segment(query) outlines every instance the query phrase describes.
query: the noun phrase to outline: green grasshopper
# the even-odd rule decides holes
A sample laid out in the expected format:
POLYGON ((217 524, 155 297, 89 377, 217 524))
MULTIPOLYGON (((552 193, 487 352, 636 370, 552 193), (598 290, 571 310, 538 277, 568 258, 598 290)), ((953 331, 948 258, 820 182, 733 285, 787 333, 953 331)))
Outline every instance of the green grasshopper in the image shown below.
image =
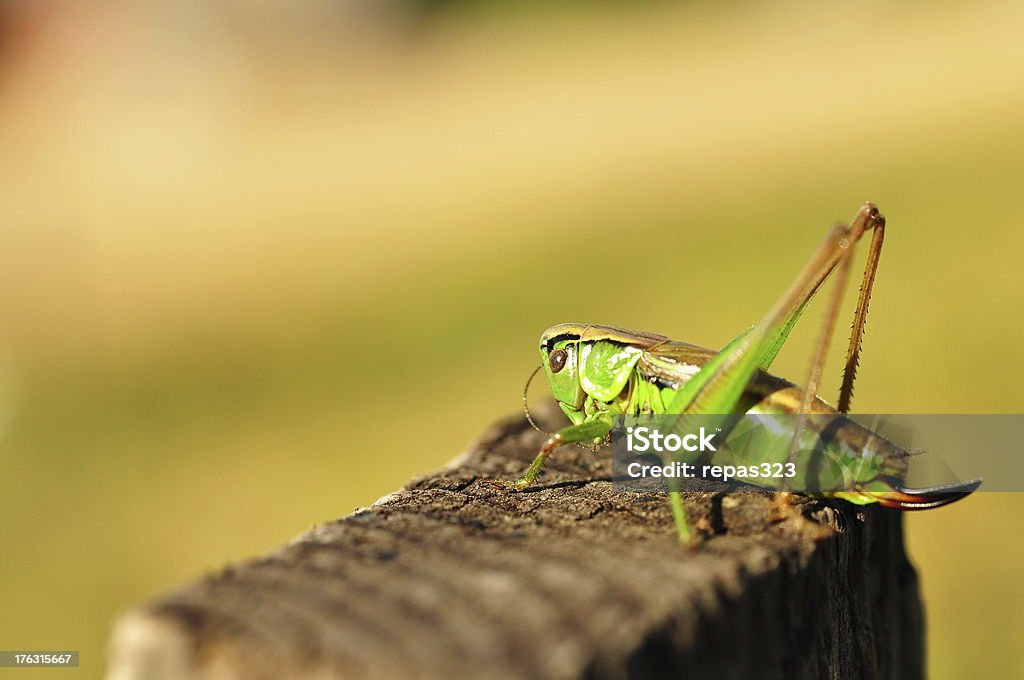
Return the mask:
MULTIPOLYGON (((873 204, 864 205, 849 225, 836 224, 789 289, 762 319, 717 352, 655 334, 599 325, 559 324, 545 331, 540 340, 542 366, 555 399, 572 423, 549 437, 523 476, 515 482, 491 482, 503 488, 520 492, 532 486, 551 454, 563 444, 606 441, 619 416, 645 414, 715 415, 728 414, 828 414, 843 421, 834 429, 839 440, 830 455, 847 467, 855 483, 839 492, 815 494, 861 504, 874 503, 903 510, 935 508, 965 497, 980 485, 981 480, 921 489, 907 488, 903 481, 911 454, 845 417, 851 402, 872 288, 884 238, 885 219, 873 204), (871 239, 858 302, 855 311, 838 402, 835 408, 816 396, 825 356, 837 318, 856 243, 870 230, 871 239), (766 373, 813 296, 834 271, 837 276, 805 388, 766 373)), ((669 480, 669 498, 681 541, 689 542, 692 536, 677 481, 669 480)), ((793 421, 793 443, 803 435, 800 416, 793 421)), ((789 496, 780 493, 783 505, 789 496)))

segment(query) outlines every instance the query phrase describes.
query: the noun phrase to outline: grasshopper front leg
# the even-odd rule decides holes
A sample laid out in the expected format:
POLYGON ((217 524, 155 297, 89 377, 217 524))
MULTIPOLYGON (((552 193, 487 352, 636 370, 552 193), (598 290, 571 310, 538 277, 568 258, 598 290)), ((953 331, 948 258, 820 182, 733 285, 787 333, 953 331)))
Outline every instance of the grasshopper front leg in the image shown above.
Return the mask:
POLYGON ((614 427, 614 422, 611 416, 607 414, 597 414, 594 418, 579 424, 567 426, 549 437, 542 446, 539 452, 521 478, 513 482, 492 480, 488 480, 488 484, 507 490, 522 491, 530 488, 543 469, 547 459, 561 445, 600 439, 606 436, 614 427))

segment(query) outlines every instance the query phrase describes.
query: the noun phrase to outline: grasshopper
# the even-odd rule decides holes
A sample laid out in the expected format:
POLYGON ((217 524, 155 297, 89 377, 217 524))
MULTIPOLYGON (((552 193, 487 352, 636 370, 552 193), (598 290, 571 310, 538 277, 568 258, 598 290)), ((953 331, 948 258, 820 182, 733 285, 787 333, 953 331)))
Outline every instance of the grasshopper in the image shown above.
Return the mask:
MULTIPOLYGON (((544 331, 539 346, 543 369, 555 400, 572 423, 549 436, 523 476, 515 482, 491 482, 507 490, 522 491, 532 486, 549 456, 562 444, 606 441, 618 416, 644 414, 706 415, 779 413, 796 415, 790 436, 794 444, 804 433, 803 414, 834 416, 832 431, 842 446, 832 457, 847 466, 854 484, 840 491, 812 495, 838 498, 857 504, 877 503, 885 507, 909 510, 939 507, 964 497, 981 485, 979 480, 921 489, 907 488, 903 481, 911 454, 847 418, 859 363, 868 308, 885 234, 885 217, 869 202, 859 210, 850 224, 835 225, 788 290, 762 319, 717 352, 656 334, 600 325, 565 323, 544 331), (849 342, 838 401, 834 407, 817 396, 823 365, 836 321, 856 244, 870 231, 871 238, 849 342), (810 301, 834 272, 836 278, 806 383, 802 388, 767 372, 810 301)), ((677 480, 669 480, 669 498, 680 539, 689 543, 693 536, 683 506, 677 480)), ((788 494, 778 494, 782 506, 788 502, 788 494)), ((790 462, 795 461, 795 448, 790 450, 790 462)))

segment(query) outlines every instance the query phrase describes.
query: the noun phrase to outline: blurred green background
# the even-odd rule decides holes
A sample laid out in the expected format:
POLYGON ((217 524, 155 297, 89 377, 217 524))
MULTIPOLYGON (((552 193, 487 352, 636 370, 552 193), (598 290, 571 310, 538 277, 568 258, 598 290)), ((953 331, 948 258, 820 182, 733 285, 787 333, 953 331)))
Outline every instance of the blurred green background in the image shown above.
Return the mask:
MULTIPOLYGON (((1024 374, 1021 184, 1024 179, 1024 4, 1018 2, 714 3, 485 3, 295 1, 138 3, 105 1, 59 3, 5 2, 0 9, 0 647, 81 649, 80 670, 36 671, 32 677, 99 677, 110 623, 131 604, 232 561, 259 554, 315 524, 346 514, 451 459, 498 417, 516 410, 541 331, 559 321, 588 321, 656 331, 716 347, 764 313, 836 219, 849 219, 864 199, 876 200, 890 220, 854 408, 866 413, 1021 412, 1024 374)), ((908 516, 910 550, 921 571, 929 619, 929 661, 934 679, 1024 675, 1024 589, 1017 526, 1024 496, 983 492, 951 509, 908 516)), ((779 358, 777 373, 802 378, 816 325, 807 323, 779 358)), ((826 395, 838 390, 839 345, 827 369, 826 395)))

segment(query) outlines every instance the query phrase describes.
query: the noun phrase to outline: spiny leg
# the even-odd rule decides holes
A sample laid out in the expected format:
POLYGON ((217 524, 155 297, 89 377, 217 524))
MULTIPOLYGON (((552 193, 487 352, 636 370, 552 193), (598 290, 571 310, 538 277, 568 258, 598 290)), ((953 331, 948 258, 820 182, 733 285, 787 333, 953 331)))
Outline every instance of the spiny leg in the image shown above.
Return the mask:
MULTIPOLYGON (((816 349, 815 356, 803 394, 803 400, 795 427, 788 462, 794 462, 805 424, 805 419, 817 394, 826 354, 837 318, 852 261, 852 247, 868 228, 872 230, 872 237, 864 270, 857 305, 854 314, 837 409, 841 413, 847 413, 849 409, 865 330, 867 313, 884 239, 885 218, 869 205, 859 212, 849 232, 850 242, 840 260, 839 270, 816 349)), ((773 506, 773 520, 783 520, 790 509, 791 496, 786 489, 775 495, 773 506)))
MULTIPOLYGON (((869 304, 884 238, 885 219, 873 204, 868 203, 859 210, 849 228, 837 227, 831 231, 829 241, 839 231, 841 237, 835 241, 835 251, 829 259, 830 263, 829 271, 839 266, 839 271, 825 315, 805 387, 800 413, 808 414, 817 394, 828 349, 840 309, 849 274, 854 248, 867 230, 872 230, 872 238, 863 274, 858 302, 854 315, 837 410, 843 413, 848 412, 859 360, 869 304)), ((823 278, 816 283, 811 295, 825 282, 823 278)))
POLYGON ((884 239, 885 217, 879 214, 872 222, 873 232, 863 276, 853 323, 843 374, 843 379, 837 409, 840 413, 848 413, 851 402, 865 330, 867 313, 884 239))
MULTIPOLYGON (((799 414, 804 415, 809 414, 818 391, 825 362, 837 319, 849 274, 851 259, 850 254, 851 248, 846 247, 836 269, 836 277, 816 343, 814 354, 803 393, 803 397, 799 414)), ((844 242, 849 231, 844 228, 844 233, 840 239, 844 242)))
MULTIPOLYGON (((844 257, 848 248, 864 231, 868 223, 878 216, 878 210, 870 204, 861 209, 852 227, 839 226, 833 229, 790 287, 763 319, 731 342, 702 368, 677 394, 667 408, 667 413, 678 413, 682 417, 689 415, 719 415, 732 413, 759 368, 768 368, 809 301, 844 257)), ((685 542, 689 541, 690 531, 677 489, 670 488, 670 498, 680 537, 685 542)))
MULTIPOLYGON (((830 232, 825 244, 833 243, 833 247, 841 249, 840 258, 836 266, 836 276, 820 330, 796 420, 788 454, 788 463, 795 464, 799 446, 806 425, 805 418, 810 412, 820 384, 821 376, 848 278, 851 260, 849 238, 852 230, 844 225, 836 225, 830 232)), ((773 496, 772 509, 769 517, 770 521, 783 521, 791 512, 792 497, 789 478, 784 478, 781 489, 773 496)))
MULTIPOLYGON (((795 464, 799 448, 806 425, 806 418, 810 413, 820 385, 821 377, 848 279, 850 266, 852 249, 848 240, 851 230, 844 225, 837 225, 830 233, 827 242, 831 241, 837 247, 842 249, 841 256, 836 268, 836 276, 821 325, 807 379, 802 394, 801 404, 797 412, 788 454, 788 463, 795 464)), ((773 518, 782 520, 790 507, 789 479, 785 478, 780 492, 775 495, 773 518)))
POLYGON ((879 216, 877 209, 870 204, 861 209, 851 228, 840 225, 833 228, 794 282, 763 319, 732 341, 683 386, 669 405, 669 412, 684 414, 725 414, 735 407, 758 368, 767 368, 788 336, 797 318, 817 291, 867 227, 867 223, 879 216))
MULTIPOLYGON (((867 203, 858 212, 850 226, 836 225, 830 231, 823 244, 795 281, 785 297, 790 300, 791 306, 783 323, 772 336, 760 366, 764 370, 768 370, 807 306, 843 257, 846 250, 857 242, 866 230, 872 229, 874 234, 864 276, 861 295, 855 320, 855 331, 851 339, 851 350, 848 354, 855 364, 860 352, 860 342, 869 298, 883 238, 879 231, 884 231, 885 219, 873 204, 867 203)), ((744 331, 725 346, 723 352, 732 350, 763 324, 763 320, 744 331)))
MULTIPOLYGON (((885 219, 872 204, 868 204, 860 209, 849 229, 841 226, 833 228, 828 240, 834 240, 838 258, 833 267, 838 269, 815 348, 815 352, 808 374, 789 452, 789 463, 794 463, 806 424, 806 418, 810 413, 819 389, 823 368, 841 306, 851 266, 854 247, 866 230, 873 229, 873 235, 865 268, 857 307, 855 312, 838 410, 845 413, 848 409, 860 353, 868 305, 884 236, 885 219)), ((788 491, 788 478, 782 490, 775 497, 773 505, 773 518, 783 519, 790 508, 791 497, 788 491)))
MULTIPOLYGON (((839 224, 829 231, 825 243, 832 243, 842 250, 836 269, 836 276, 815 345, 814 353, 794 427, 788 455, 788 463, 795 465, 806 426, 806 419, 811 410, 821 382, 821 375, 831 339, 836 328, 836 324, 850 272, 851 250, 849 240, 851 229, 843 224, 839 224)), ((786 477, 782 481, 781 487, 772 499, 772 508, 769 517, 770 521, 782 521, 793 509, 793 496, 790 492, 790 478, 786 477)))

